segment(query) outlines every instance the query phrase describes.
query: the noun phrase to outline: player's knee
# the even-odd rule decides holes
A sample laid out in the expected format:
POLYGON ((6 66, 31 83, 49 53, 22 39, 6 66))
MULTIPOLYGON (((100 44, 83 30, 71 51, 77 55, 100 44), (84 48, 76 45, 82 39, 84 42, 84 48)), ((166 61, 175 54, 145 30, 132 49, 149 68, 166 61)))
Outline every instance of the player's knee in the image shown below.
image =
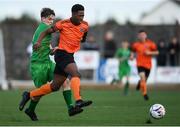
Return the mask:
POLYGON ((141 79, 142 81, 146 81, 146 77, 144 76, 142 76, 141 79))
POLYGON ((78 71, 77 76, 77 77, 81 78, 81 75, 78 71))
POLYGON ((70 87, 70 83, 64 83, 62 87, 63 91, 70 90, 71 88, 70 87))
POLYGON ((32 100, 36 102, 40 100, 41 96, 36 96, 38 97, 33 97, 32 100))
POLYGON ((139 73, 141 81, 142 80, 146 80, 146 77, 144 72, 140 72, 142 73, 139 73))
POLYGON ((60 85, 56 82, 53 82, 51 85, 52 92, 53 91, 58 91, 60 89, 60 85))
POLYGON ((52 91, 58 91, 60 88, 60 86, 56 85, 51 87, 52 89, 52 91))

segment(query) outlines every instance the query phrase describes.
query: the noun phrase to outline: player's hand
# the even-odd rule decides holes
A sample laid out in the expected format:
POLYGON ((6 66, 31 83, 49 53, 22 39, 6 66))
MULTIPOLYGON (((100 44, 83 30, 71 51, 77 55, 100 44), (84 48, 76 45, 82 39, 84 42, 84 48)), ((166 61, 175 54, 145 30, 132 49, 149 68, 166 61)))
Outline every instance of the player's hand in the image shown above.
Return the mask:
POLYGON ((33 45, 33 50, 36 50, 34 51, 38 50, 38 49, 41 45, 41 43, 37 42, 37 43, 33 45))
POLYGON ((55 51, 59 48, 57 47, 53 48, 52 47, 50 54, 50 55, 54 55, 55 51))

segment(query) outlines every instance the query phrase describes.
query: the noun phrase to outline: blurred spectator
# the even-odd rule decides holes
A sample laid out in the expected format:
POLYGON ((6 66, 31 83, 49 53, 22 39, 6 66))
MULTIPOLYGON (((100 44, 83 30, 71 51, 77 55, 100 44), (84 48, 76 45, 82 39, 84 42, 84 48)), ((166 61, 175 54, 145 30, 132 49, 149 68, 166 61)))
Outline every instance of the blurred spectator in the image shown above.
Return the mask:
POLYGON ((166 66, 167 60, 167 50, 168 52, 167 47, 165 43, 164 39, 160 39, 162 40, 159 40, 158 45, 159 55, 157 56, 157 60, 158 66, 166 66))
POLYGON ((87 42, 86 43, 82 43, 82 49, 85 50, 99 50, 99 46, 97 42, 96 41, 94 36, 91 35, 87 38, 87 42))
POLYGON ((169 50, 169 54, 170 66, 177 66, 178 65, 179 53, 179 49, 180 51, 179 47, 179 43, 176 37, 173 37, 169 44, 168 49, 169 50))
POLYGON ((114 57, 114 56, 116 49, 116 44, 114 40, 114 36, 113 32, 109 31, 105 34, 105 38, 104 43, 105 41, 104 46, 104 58, 110 58, 114 57))

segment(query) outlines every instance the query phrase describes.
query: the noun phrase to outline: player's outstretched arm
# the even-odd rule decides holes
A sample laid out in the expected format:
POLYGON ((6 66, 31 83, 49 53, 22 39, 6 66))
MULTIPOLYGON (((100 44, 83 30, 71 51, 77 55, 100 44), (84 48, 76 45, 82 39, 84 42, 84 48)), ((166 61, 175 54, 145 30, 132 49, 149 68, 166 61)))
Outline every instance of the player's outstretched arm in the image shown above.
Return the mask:
POLYGON ((159 54, 159 51, 157 50, 155 51, 145 51, 145 54, 148 55, 155 56, 159 54))
POLYGON ((40 34, 39 38, 38 39, 36 44, 34 44, 33 49, 36 50, 41 46, 41 42, 46 35, 53 33, 57 31, 57 28, 55 26, 51 26, 53 27, 49 28, 40 34))
POLYGON ((156 51, 152 51, 152 56, 154 56, 159 55, 159 51, 157 49, 156 51))

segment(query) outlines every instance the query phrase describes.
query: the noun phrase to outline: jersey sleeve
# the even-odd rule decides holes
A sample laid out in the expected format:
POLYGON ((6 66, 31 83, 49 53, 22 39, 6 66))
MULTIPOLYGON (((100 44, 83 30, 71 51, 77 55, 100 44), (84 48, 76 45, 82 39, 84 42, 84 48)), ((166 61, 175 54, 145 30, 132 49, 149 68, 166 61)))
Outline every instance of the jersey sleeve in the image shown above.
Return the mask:
POLYGON ((157 51, 157 47, 155 43, 153 41, 151 44, 151 50, 155 51, 156 49, 157 51))
POLYGON ((89 25, 88 22, 84 21, 82 21, 84 29, 84 33, 87 33, 89 29, 89 25))
POLYGON ((87 23, 87 29, 86 27, 85 33, 87 33, 89 29, 89 25, 87 23))
POLYGON ((62 23, 63 22, 59 21, 57 22, 56 22, 55 26, 58 30, 62 30, 62 23))

